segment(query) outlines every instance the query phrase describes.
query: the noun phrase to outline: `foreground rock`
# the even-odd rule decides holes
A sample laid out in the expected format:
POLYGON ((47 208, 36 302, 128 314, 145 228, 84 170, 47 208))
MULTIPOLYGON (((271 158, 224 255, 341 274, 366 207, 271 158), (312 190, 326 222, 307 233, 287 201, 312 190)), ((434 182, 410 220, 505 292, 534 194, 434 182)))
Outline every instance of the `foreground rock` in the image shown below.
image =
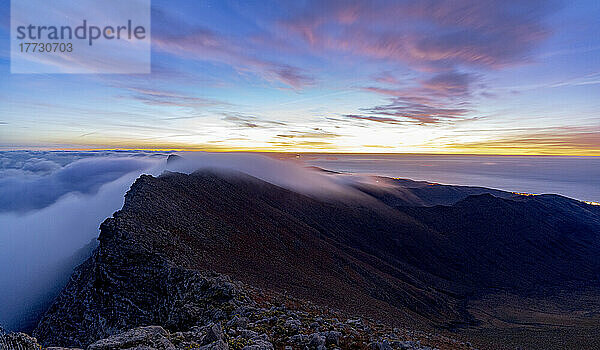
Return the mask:
MULTIPOLYGON (((209 350, 236 349, 255 350, 290 349, 470 349, 470 345, 441 336, 386 327, 382 324, 359 318, 345 319, 339 311, 320 307, 308 302, 248 286, 217 273, 188 270, 175 267, 157 257, 145 257, 145 266, 124 264, 118 272, 101 268, 94 271, 95 279, 89 281, 90 285, 84 286, 71 283, 60 297, 68 299, 85 296, 81 302, 88 306, 81 319, 74 314, 69 318, 58 319, 51 308, 36 331, 45 346, 69 346, 91 350, 183 350, 198 349, 209 350), (103 311, 98 299, 104 296, 91 293, 94 283, 107 283, 117 302, 113 301, 110 313, 103 311), (87 327, 87 332, 72 332, 81 328, 81 323, 87 327), (145 323, 158 325, 135 327, 129 325, 145 323), (108 314, 115 318, 104 318, 98 323, 97 318, 108 314), (108 279, 98 280, 98 273, 108 279), (81 288, 88 288, 86 293, 81 293, 81 288), (121 328, 114 327, 118 320, 121 328)), ((11 334, 25 350, 39 349, 36 339, 23 334, 11 334)), ((85 264, 78 269, 74 278, 82 279, 86 268, 85 264)), ((67 307, 60 298, 53 307, 67 307)), ((93 257, 97 264, 102 252, 98 250, 93 257)))
POLYGON ((26 334, 22 333, 11 333, 7 334, 3 332, 0 327, 0 350, 38 350, 41 348, 36 339, 26 334))
MULTIPOLYGON (((244 307, 237 309, 234 316, 219 323, 211 323, 193 326, 185 331, 170 332, 159 326, 138 327, 95 341, 84 349, 91 350, 225 350, 229 349, 258 350, 289 349, 366 349, 379 350, 398 349, 419 350, 448 349, 473 349, 470 345, 441 336, 397 329, 390 329, 380 324, 361 319, 340 320, 324 310, 311 305, 304 305, 309 311, 292 310, 285 306, 257 307, 244 307)), ((0 337, 0 349, 21 350, 37 350, 41 348, 36 339, 21 333, 11 333, 0 337)), ((45 350, 80 350, 78 348, 49 347, 45 350)))

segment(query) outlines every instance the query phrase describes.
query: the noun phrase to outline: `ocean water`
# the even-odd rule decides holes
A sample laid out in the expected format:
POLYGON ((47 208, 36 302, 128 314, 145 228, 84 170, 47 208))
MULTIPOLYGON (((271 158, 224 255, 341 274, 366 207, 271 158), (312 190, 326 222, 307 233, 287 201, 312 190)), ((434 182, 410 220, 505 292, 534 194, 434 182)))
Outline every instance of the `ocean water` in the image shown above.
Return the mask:
POLYGON ((410 155, 320 154, 302 154, 299 158, 306 163, 329 170, 405 178, 447 184, 480 186, 516 192, 539 193, 554 193, 581 200, 600 202, 600 157, 568 156, 489 156, 467 155, 410 155))

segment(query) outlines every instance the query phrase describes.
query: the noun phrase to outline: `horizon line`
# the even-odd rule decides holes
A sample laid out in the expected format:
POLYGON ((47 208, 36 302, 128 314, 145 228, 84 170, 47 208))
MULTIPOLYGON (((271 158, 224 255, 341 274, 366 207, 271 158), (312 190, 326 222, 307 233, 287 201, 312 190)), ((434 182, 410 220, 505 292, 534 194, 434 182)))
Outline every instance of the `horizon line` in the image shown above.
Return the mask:
POLYGON ((65 147, 61 148, 43 147, 6 148, 0 147, 0 152, 36 151, 59 152, 75 152, 86 151, 90 152, 109 151, 127 151, 134 152, 138 151, 153 152, 196 152, 219 153, 254 153, 277 154, 296 154, 351 155, 420 155, 443 156, 537 156, 541 157, 545 156, 558 157, 556 156, 571 157, 600 157, 600 153, 583 154, 563 153, 472 153, 450 152, 445 153, 441 152, 366 152, 322 151, 290 151, 268 150, 230 149, 217 149, 185 148, 87 148, 65 147))

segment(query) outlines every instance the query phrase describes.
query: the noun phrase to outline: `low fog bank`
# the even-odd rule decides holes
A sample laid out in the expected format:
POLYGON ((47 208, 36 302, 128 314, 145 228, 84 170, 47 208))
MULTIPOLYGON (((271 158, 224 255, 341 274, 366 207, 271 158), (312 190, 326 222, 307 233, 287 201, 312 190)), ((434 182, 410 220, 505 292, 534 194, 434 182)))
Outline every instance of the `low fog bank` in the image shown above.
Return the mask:
POLYGON ((164 163, 165 155, 147 154, 142 157, 138 155, 95 153, 89 155, 67 152, 57 155, 52 152, 32 152, 28 159, 27 152, 1 152, 3 167, 0 172, 0 325, 9 330, 29 329, 68 279, 74 266, 80 263, 86 256, 78 256, 78 251, 97 238, 99 224, 122 206, 124 194, 135 179, 144 172, 159 172, 164 163))
POLYGON ((54 203, 63 195, 74 192, 84 194, 94 194, 99 190, 100 186, 115 180, 127 173, 138 171, 153 166, 155 160, 150 157, 127 157, 105 156, 77 159, 69 163, 62 165, 50 159, 39 158, 35 156, 21 161, 9 162, 10 157, 2 157, 3 162, 13 166, 0 171, 0 212, 8 212, 12 211, 25 212, 46 207, 54 203), (13 167, 16 165, 21 167, 20 169, 13 167))
POLYGON ((288 160, 278 160, 265 155, 241 153, 180 152, 181 159, 166 164, 167 154, 148 152, 103 152, 0 152, 0 325, 9 330, 27 330, 35 326, 35 322, 68 280, 73 268, 87 258, 95 243, 100 223, 123 206, 124 195, 136 178, 143 174, 159 175, 165 170, 188 173, 204 169, 228 172, 242 172, 280 186, 315 196, 348 194, 352 191, 345 184, 349 181, 357 181, 348 176, 334 175, 308 168, 304 164, 288 160))

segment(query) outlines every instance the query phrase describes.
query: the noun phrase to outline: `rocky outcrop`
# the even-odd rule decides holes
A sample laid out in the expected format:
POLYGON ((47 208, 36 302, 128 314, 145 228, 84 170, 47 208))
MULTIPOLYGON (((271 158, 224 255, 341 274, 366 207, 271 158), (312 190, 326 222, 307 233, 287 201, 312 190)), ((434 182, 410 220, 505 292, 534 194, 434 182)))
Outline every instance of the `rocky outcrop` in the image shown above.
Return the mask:
MULTIPOLYGON (((355 319, 340 320, 331 312, 308 304, 299 305, 297 300, 286 300, 300 306, 302 310, 287 308, 283 299, 276 299, 277 306, 266 303, 261 307, 240 307, 233 317, 225 319, 218 323, 210 322, 204 325, 195 325, 183 331, 168 331, 160 326, 150 326, 136 327, 94 342, 87 346, 87 350, 249 350, 295 349, 323 350, 328 349, 395 349, 418 350, 449 349, 473 349, 469 344, 450 339, 442 336, 391 328, 359 318, 355 319)), ((12 346, 1 349, 20 350, 39 350, 41 347, 35 338, 19 333, 0 338, 0 345, 3 339, 12 346)), ((49 347, 45 350, 81 350, 74 348, 49 347)))
POLYGON ((172 330, 187 329, 198 324, 203 324, 225 320, 233 312, 242 305, 254 305, 238 286, 225 276, 214 273, 184 269, 174 266, 164 259, 145 251, 134 251, 125 244, 122 249, 112 250, 99 248, 88 261, 76 270, 71 281, 42 319, 34 334, 46 345, 84 346, 109 335, 117 334, 134 326, 156 324, 172 330))
MULTIPOLYGON (((106 265, 108 260, 114 263, 118 256, 104 256, 101 245, 91 259, 77 269, 72 281, 44 317, 35 333, 45 345, 59 345, 95 350, 146 349, 150 350, 229 349, 262 350, 287 347, 313 349, 351 348, 362 349, 432 349, 427 344, 437 345, 447 349, 469 349, 468 345, 444 337, 409 332, 360 319, 341 320, 340 312, 319 307, 306 302, 244 285, 220 274, 178 268, 158 257, 128 255, 130 263, 124 261, 116 266, 106 265), (152 326, 132 327, 141 324, 160 324, 152 326)), ((34 338, 19 335, 28 346, 23 350, 28 350, 37 344, 34 338)), ((117 251, 123 254, 128 249, 123 247, 117 251)))
POLYGON ((37 339, 23 333, 6 333, 0 329, 0 350, 40 350, 41 346, 37 343, 37 339))

